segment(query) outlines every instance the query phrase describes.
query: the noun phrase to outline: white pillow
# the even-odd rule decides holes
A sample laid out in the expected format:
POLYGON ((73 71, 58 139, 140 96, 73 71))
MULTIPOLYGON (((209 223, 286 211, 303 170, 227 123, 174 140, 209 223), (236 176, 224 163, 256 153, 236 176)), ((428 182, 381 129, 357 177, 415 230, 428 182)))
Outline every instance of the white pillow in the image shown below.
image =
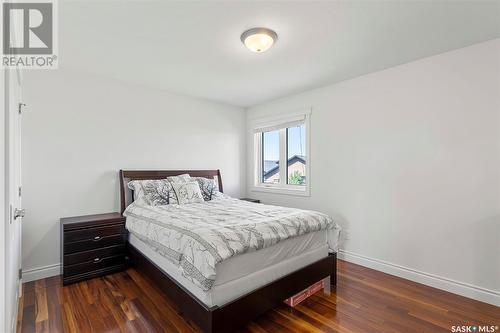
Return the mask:
POLYGON ((203 203, 204 200, 199 187, 198 182, 194 181, 189 182, 175 182, 171 183, 174 190, 176 194, 179 204, 198 203, 203 203))

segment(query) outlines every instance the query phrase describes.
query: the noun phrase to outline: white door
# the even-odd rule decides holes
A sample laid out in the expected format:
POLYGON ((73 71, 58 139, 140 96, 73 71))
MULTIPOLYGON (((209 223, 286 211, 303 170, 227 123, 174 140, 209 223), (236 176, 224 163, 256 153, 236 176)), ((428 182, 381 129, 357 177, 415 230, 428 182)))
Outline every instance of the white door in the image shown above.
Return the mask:
POLYGON ((21 77, 18 71, 9 69, 5 71, 5 104, 6 138, 5 154, 7 159, 6 164, 6 177, 5 181, 6 189, 5 193, 6 197, 6 208, 9 213, 9 217, 6 222, 6 243, 5 254, 6 276, 5 294, 6 298, 6 332, 15 331, 15 327, 18 299, 20 295, 21 248, 21 227, 23 212, 21 204, 21 113, 23 105, 21 99, 21 77))

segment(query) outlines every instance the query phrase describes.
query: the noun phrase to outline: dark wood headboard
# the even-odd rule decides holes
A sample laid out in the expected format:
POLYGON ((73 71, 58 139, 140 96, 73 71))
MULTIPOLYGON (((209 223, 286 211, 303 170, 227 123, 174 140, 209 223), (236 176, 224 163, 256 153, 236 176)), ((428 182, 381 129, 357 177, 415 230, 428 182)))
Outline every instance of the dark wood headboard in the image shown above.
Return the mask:
POLYGON ((120 180, 121 213, 123 213, 127 206, 133 202, 133 194, 131 189, 129 189, 127 185, 129 181, 136 180, 159 179, 164 179, 170 176, 175 176, 183 174, 188 174, 194 177, 202 177, 216 179, 220 192, 223 192, 223 188, 220 170, 120 170, 119 174, 120 180))

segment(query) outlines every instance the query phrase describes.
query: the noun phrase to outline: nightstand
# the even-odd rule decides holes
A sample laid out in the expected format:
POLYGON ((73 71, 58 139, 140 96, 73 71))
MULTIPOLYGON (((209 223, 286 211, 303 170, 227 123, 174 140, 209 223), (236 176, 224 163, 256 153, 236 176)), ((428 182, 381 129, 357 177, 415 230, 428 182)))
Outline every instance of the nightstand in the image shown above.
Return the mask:
POLYGON ((256 203, 260 203, 260 200, 259 199, 245 198, 240 198, 240 200, 251 202, 256 203))
POLYGON ((60 219, 61 237, 61 257, 63 276, 63 285, 64 285, 100 276, 125 269, 129 260, 126 250, 127 234, 125 226, 125 218, 119 213, 102 214, 62 218, 60 219))

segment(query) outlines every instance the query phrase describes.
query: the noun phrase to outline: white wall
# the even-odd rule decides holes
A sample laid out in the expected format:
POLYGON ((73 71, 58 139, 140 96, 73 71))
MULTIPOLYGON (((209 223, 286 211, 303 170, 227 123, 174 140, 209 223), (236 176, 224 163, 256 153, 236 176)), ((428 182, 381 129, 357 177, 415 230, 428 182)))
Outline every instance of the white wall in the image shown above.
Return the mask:
MULTIPOLYGON (((312 107, 311 124, 311 196, 306 198, 250 191, 253 180, 251 166, 247 170, 248 195, 267 203, 314 209, 330 214, 343 226, 350 239, 343 241, 341 256, 346 259, 435 286, 500 305, 500 49, 500 39, 491 41, 395 67, 330 86, 277 100, 247 110, 247 120, 290 112, 305 107, 312 107)), ((252 134, 247 130, 247 165, 253 165, 252 134)))
POLYGON ((25 100, 28 106, 23 118, 23 200, 27 213, 23 223, 23 266, 25 281, 51 275, 59 274, 60 250, 59 217, 119 211, 118 169, 221 169, 225 192, 236 197, 244 193, 245 174, 244 170, 245 148, 245 117, 242 109, 193 98, 176 95, 146 87, 130 85, 121 82, 59 69, 52 71, 29 71, 25 77, 25 100))

